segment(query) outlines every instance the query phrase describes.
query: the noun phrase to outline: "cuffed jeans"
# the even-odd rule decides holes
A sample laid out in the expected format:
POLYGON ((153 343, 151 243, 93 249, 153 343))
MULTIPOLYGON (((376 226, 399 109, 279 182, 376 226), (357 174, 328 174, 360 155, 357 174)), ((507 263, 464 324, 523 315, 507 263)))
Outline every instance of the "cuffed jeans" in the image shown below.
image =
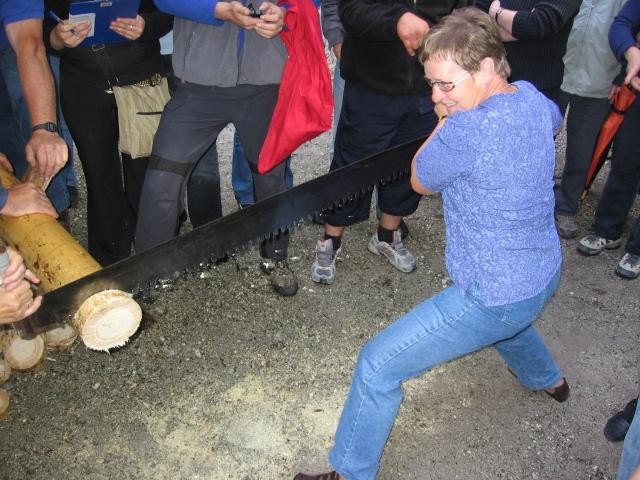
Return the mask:
MULTIPOLYGON (((619 238, 622 234, 625 222, 636 197, 640 180, 640 100, 636 99, 624 116, 624 120, 614 139, 610 173, 605 184, 595 215, 592 231, 602 237, 612 240, 619 238)), ((640 254, 640 222, 636 222, 633 228, 631 237, 626 246, 626 252, 640 254)))
POLYGON ((584 189, 587 173, 592 157, 598 135, 604 121, 611 111, 611 106, 608 98, 592 98, 564 93, 570 104, 566 122, 567 138, 565 162, 560 185, 556 188, 555 193, 556 202, 555 209, 558 214, 573 216, 578 212, 579 201, 584 189))
POLYGON ((420 375, 441 364, 489 346, 495 347, 522 384, 533 391, 553 387, 562 379, 562 374, 537 331, 532 325, 556 290, 560 280, 560 268, 544 290, 530 299, 506 305, 488 307, 475 297, 477 288, 473 286, 464 292, 454 285, 425 301, 406 314, 375 337, 363 348, 358 359, 350 389, 335 436, 335 443, 329 458, 334 469, 350 480, 375 479, 381 456, 403 398, 402 382, 420 375))
POLYGON ((637 409, 633 420, 625 437, 624 444, 616 479, 619 480, 628 480, 638 467, 640 467, 640 409, 637 409))

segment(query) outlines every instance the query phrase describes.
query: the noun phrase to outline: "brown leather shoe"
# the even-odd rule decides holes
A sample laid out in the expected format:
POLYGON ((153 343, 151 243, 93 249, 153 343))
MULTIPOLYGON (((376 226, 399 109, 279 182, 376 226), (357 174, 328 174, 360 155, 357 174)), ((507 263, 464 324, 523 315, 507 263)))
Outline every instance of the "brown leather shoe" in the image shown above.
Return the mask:
POLYGON ((568 384, 565 378, 563 376, 563 382, 561 385, 554 388, 550 391, 548 390, 544 390, 546 394, 550 396, 555 400, 560 403, 565 402, 568 398, 570 393, 570 389, 568 384))
POLYGON ((340 480, 341 478, 339 474, 334 471, 330 472, 316 475, 310 475, 299 473, 294 477, 294 480, 340 480))

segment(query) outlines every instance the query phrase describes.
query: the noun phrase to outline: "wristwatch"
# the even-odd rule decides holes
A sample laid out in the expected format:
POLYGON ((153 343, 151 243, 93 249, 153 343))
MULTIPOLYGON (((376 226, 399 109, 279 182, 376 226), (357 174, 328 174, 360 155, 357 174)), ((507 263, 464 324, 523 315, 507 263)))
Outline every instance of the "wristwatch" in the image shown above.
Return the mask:
POLYGON ((56 123, 52 122, 45 122, 47 123, 38 124, 32 127, 32 132, 34 132, 37 130, 45 130, 52 133, 57 133, 58 131, 58 126, 56 123))

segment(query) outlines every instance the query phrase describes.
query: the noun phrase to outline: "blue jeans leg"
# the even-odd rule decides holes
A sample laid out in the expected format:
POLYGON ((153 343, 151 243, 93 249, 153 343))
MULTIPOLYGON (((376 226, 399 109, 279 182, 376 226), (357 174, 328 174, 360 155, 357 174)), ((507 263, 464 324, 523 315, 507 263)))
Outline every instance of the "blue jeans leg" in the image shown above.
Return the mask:
POLYGON ((619 480, 628 480, 638 467, 640 467, 640 409, 636 409, 635 416, 625 437, 623 449, 616 479, 619 480))
POLYGON ((234 139, 232 159, 232 188, 238 205, 252 205, 255 201, 253 187, 252 173, 237 131, 234 135, 234 139))
POLYGON ((59 88, 60 80, 60 58, 55 56, 50 56, 49 61, 56 84, 57 96, 57 111, 60 134, 65 141, 69 152, 67 164, 61 169, 60 174, 67 186, 68 187, 77 187, 77 179, 73 165, 74 165, 74 143, 65 119, 62 113, 60 102, 59 88))
MULTIPOLYGON (((236 201, 241 206, 251 205, 255 203, 252 174, 241 140, 237 132, 234 135, 234 144, 232 158, 232 187, 236 201)), ((291 157, 286 159, 285 178, 285 182, 288 188, 292 188, 293 184, 293 174, 290 167, 291 157)))
POLYGON ((25 142, 22 138, 22 133, 16 117, 14 114, 12 104, 6 84, 2 75, 0 75, 0 124, 2 127, 0 130, 0 152, 4 153, 13 165, 16 159, 22 158, 21 162, 26 164, 25 155, 25 142))
POLYGON ((422 374, 443 363, 492 345, 496 346, 521 378, 526 379, 528 387, 535 390, 550 388, 563 378, 549 351, 531 325, 558 287, 559 270, 543 291, 532 298, 516 303, 488 308, 474 296, 474 287, 465 293, 454 285, 419 305, 372 339, 362 350, 358 359, 349 394, 342 413, 329 459, 335 469, 350 480, 375 479, 381 456, 403 397, 402 382, 422 374))

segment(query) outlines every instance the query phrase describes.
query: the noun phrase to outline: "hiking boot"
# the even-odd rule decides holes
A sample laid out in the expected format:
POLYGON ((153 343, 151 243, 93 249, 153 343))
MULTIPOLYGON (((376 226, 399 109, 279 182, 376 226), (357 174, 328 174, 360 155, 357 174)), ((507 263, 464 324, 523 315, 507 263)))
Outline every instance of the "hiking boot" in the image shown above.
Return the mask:
POLYGON ((327 239, 325 240, 318 240, 316 247, 316 258, 312 266, 311 277, 314 282, 328 285, 332 284, 335 278, 336 270, 335 262, 341 252, 341 247, 336 251, 334 253, 332 239, 327 239))
POLYGON ((615 273, 620 276, 627 279, 633 279, 637 278, 640 274, 640 256, 629 253, 625 253, 619 262, 615 269, 615 273))
POLYGON ((578 228, 575 222, 574 216, 568 215, 556 214, 556 226, 559 236, 566 239, 570 239, 576 237, 578 232, 578 228))
POLYGON ((614 240, 609 240, 594 233, 590 233, 579 241, 577 248, 578 252, 585 255, 590 256, 596 255, 600 253, 605 249, 610 249, 610 250, 618 248, 622 242, 622 237, 614 240))
POLYGON ((416 269, 416 261, 414 257, 403 244, 400 229, 393 231, 393 244, 377 240, 379 239, 376 231, 373 235, 368 245, 368 250, 377 255, 384 255, 394 267, 405 273, 409 273, 416 269))
POLYGON ((260 263, 260 267, 261 271, 269 276, 269 279, 272 286, 277 293, 283 296, 291 296, 295 295, 298 289, 298 283, 296 275, 290 268, 286 260, 276 261, 269 259, 263 259, 260 263))

